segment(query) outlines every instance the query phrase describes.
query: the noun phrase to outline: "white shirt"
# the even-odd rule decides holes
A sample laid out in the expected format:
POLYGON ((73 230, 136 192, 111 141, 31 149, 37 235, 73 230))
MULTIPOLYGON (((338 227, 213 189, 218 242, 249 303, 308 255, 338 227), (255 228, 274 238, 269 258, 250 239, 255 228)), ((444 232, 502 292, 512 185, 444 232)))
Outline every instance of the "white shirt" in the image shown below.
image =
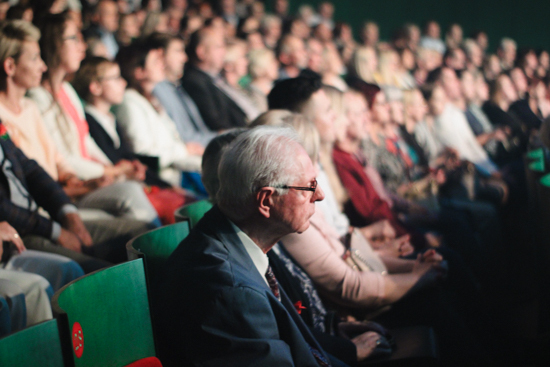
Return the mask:
POLYGON ((241 241, 245 249, 252 260, 256 268, 268 286, 270 285, 265 277, 269 264, 269 260, 266 254, 261 250, 259 246, 255 244, 249 236, 245 233, 231 221, 229 220, 238 237, 241 241))
POLYGON ((486 173, 491 174, 497 170, 497 168, 477 141, 469 125, 463 112, 449 102, 445 107, 444 112, 439 116, 435 118, 434 125, 434 131, 436 136, 444 146, 451 147, 457 150, 461 158, 468 160, 476 165, 478 168, 486 173))

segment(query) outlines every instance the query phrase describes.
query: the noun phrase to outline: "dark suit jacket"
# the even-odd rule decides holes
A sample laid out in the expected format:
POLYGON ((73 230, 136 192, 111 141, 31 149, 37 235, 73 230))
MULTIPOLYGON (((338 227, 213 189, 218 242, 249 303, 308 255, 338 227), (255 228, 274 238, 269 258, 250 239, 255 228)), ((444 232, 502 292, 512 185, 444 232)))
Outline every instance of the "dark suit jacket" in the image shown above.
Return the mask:
POLYGON ((195 67, 189 64, 181 81, 182 86, 187 92, 196 104, 205 123, 211 130, 216 131, 238 127, 242 127, 246 126, 246 115, 235 102, 219 89, 215 85, 211 76, 195 67))
POLYGON ((282 289, 282 303, 275 297, 263 278, 259 273, 226 217, 215 205, 203 218, 169 258, 164 271, 153 290, 153 319, 155 323, 160 358, 164 366, 182 366, 191 364, 205 366, 259 366, 268 367, 297 366, 319 366, 310 351, 310 346, 321 350, 282 289))
MULTIPOLYGON (((19 149, 9 140, 0 139, 0 146, 4 153, 4 157, 11 162, 13 173, 19 180, 38 205, 46 210, 52 218, 56 218, 61 208, 66 204, 71 204, 71 200, 64 192, 60 185, 51 178, 34 160, 28 159, 20 149, 19 149)), ((13 204, 10 199, 10 190, 8 181, 2 169, 0 169, 0 221, 7 221, 18 231, 21 236, 31 234, 50 238, 52 229, 52 221, 42 216, 36 211, 32 211, 25 209, 13 204)))
MULTIPOLYGON (((300 316, 309 329, 312 334, 324 350, 331 355, 336 357, 346 364, 353 366, 357 365, 357 350, 355 345, 349 340, 339 336, 332 335, 327 331, 326 333, 318 330, 313 326, 313 316, 311 312, 312 306, 300 282, 286 267, 283 261, 274 251, 269 251, 268 254, 270 264, 280 286, 284 288, 285 292, 290 300, 294 304, 300 301, 305 309, 302 310, 300 316)), ((290 254, 288 254, 284 248, 280 245, 280 251, 285 253, 285 255, 295 263, 290 254)), ((333 316, 333 312, 329 312, 330 316, 333 316)), ((310 277, 304 272, 305 276, 310 277)), ((328 315, 327 318, 332 319, 328 315)), ((329 323, 329 320, 324 321, 329 323)))

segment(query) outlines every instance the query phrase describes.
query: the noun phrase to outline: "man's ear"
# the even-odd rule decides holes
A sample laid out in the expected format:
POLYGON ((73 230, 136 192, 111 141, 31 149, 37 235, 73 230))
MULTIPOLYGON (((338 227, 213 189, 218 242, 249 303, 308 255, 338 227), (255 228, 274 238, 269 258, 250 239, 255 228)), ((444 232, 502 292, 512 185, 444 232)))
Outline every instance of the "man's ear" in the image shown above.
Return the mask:
POLYGON ((14 75, 16 69, 16 65, 15 61, 13 57, 9 57, 5 59, 3 65, 4 70, 7 76, 13 76, 13 73, 14 75))
POLYGON ((270 218, 271 214, 271 210, 274 204, 273 198, 274 200, 275 189, 271 187, 262 187, 256 195, 256 203, 260 214, 266 218, 270 218))
POLYGON ((195 52, 196 56, 199 61, 203 61, 205 57, 206 48, 204 44, 203 44, 196 46, 195 52))
POLYGON ((95 80, 90 82, 89 89, 90 93, 95 97, 97 97, 101 95, 103 91, 103 89, 101 85, 98 81, 95 80))
POLYGON ((143 80, 145 76, 145 72, 144 67, 139 66, 135 68, 134 72, 134 76, 135 80, 139 82, 139 81, 143 80))

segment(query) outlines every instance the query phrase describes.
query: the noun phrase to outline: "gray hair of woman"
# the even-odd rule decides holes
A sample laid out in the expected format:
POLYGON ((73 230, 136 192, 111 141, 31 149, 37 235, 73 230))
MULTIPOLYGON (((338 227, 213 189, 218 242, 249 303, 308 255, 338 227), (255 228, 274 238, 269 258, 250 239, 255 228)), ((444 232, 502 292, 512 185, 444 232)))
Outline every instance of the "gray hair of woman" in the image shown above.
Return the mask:
MULTIPOLYGON (((216 201, 219 207, 234 221, 244 220, 252 216, 255 206, 255 195, 261 187, 274 187, 283 186, 298 179, 300 174, 298 164, 296 160, 297 145, 302 145, 300 138, 292 128, 286 127, 258 126, 240 134, 226 150, 222 156, 218 170, 219 188, 216 194, 216 201)), ((286 189, 278 189, 280 195, 286 193, 286 189)))

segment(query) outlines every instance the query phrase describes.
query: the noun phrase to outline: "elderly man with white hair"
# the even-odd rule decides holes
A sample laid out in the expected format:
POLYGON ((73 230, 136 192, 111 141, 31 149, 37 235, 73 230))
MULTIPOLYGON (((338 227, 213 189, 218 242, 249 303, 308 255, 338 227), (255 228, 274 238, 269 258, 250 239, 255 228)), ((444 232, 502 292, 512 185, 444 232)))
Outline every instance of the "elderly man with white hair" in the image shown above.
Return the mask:
POLYGON ((240 135, 223 154, 218 171, 220 184, 216 197, 216 204, 202 219, 170 257, 154 292, 153 311, 157 325, 160 358, 164 366, 178 366, 187 363, 212 366, 241 366, 245 365, 278 366, 336 366, 342 363, 326 355, 305 325, 272 273, 266 254, 285 234, 305 231, 315 210, 315 202, 324 199, 324 193, 317 185, 315 168, 294 131, 286 128, 258 127, 240 135))

